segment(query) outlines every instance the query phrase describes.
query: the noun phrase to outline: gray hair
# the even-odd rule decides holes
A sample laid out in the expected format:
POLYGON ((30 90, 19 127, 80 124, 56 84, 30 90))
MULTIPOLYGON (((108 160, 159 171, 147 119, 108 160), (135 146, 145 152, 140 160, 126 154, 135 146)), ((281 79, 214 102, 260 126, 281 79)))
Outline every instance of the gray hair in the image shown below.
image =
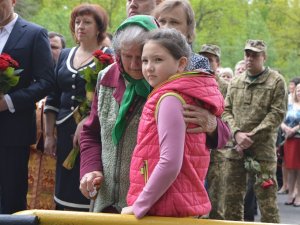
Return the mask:
POLYGON ((232 78, 234 75, 233 70, 229 67, 224 67, 226 68, 221 68, 219 74, 222 75, 224 73, 230 74, 232 78))
POLYGON ((169 29, 159 29, 153 30, 148 33, 146 37, 145 44, 149 41, 153 41, 157 43, 167 49, 172 56, 177 60, 181 58, 181 57, 185 57, 189 60, 192 54, 192 52, 190 46, 187 41, 185 36, 180 32, 173 28, 169 29))
POLYGON ((121 50, 124 46, 139 45, 142 47, 143 42, 145 35, 148 31, 141 27, 136 25, 131 25, 124 28, 124 29, 117 32, 114 36, 112 42, 112 44, 115 54, 119 55, 121 51, 121 50))

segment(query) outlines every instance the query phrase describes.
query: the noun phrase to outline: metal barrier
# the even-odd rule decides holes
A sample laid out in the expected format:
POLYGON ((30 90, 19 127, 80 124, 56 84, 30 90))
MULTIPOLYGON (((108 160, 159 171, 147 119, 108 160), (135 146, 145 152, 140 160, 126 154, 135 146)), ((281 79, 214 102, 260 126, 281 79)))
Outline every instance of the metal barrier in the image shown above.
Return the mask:
POLYGON ((31 214, 27 215, 0 215, 0 225, 38 225, 38 217, 31 214))
POLYGON ((33 215, 38 217, 39 221, 39 225, 133 225, 197 225, 227 225, 231 224, 236 225, 271 225, 271 223, 248 222, 238 221, 227 221, 217 220, 203 219, 185 218, 163 217, 147 216, 142 219, 138 220, 132 215, 126 215, 103 213, 92 213, 84 212, 66 211, 44 210, 27 210, 16 213, 16 215, 33 215))
POLYGON ((67 211, 45 210, 27 210, 16 213, 16 215, 34 215, 38 217, 39 221, 39 225, 133 225, 197 225, 229 225, 227 224, 242 225, 250 224, 255 225, 272 225, 272 223, 247 222, 239 221, 218 220, 202 219, 186 218, 165 217, 151 216, 147 216, 140 220, 136 219, 133 215, 125 215, 105 213, 93 213, 83 212, 67 211))

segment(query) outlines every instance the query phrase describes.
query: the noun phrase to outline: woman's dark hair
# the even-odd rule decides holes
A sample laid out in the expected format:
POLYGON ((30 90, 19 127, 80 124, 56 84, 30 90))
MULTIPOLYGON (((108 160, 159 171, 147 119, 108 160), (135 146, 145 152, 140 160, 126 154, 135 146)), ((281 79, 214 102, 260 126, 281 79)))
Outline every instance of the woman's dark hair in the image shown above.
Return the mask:
POLYGON ((100 43, 104 40, 106 36, 106 32, 108 24, 108 16, 106 11, 100 5, 96 4, 91 4, 85 3, 77 6, 73 9, 71 13, 70 22, 69 26, 72 34, 76 42, 77 42, 75 34, 75 23, 76 17, 86 15, 92 15, 94 18, 96 22, 98 30, 97 40, 99 44, 100 43))
POLYGON ((295 85, 295 86, 300 83, 300 77, 295 77, 291 79, 290 82, 290 83, 294 83, 295 85))
POLYGON ((59 37, 61 41, 62 48, 64 49, 66 46, 66 42, 64 36, 59 33, 51 31, 49 31, 48 34, 48 38, 51 39, 55 37, 59 37))

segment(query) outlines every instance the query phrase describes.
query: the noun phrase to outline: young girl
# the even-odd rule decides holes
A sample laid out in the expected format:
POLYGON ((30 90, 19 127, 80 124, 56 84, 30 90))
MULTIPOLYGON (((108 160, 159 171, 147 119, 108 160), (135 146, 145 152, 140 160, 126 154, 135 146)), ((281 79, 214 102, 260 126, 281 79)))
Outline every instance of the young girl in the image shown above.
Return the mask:
POLYGON ((205 145, 206 137, 205 133, 186 133, 186 128, 191 126, 184 122, 182 113, 183 109, 182 103, 197 104, 209 110, 217 116, 222 114, 224 106, 223 98, 219 90, 214 77, 210 74, 199 72, 191 72, 183 73, 188 63, 190 52, 190 48, 186 41, 184 36, 174 29, 160 29, 150 32, 143 47, 142 60, 142 69, 144 77, 154 89, 149 96, 143 110, 138 130, 137 145, 133 153, 130 169, 130 186, 127 197, 129 207, 123 208, 122 214, 134 214, 138 219, 146 215, 167 216, 175 216, 179 217, 205 215, 210 211, 211 205, 204 186, 204 181, 209 163, 209 152, 205 145))

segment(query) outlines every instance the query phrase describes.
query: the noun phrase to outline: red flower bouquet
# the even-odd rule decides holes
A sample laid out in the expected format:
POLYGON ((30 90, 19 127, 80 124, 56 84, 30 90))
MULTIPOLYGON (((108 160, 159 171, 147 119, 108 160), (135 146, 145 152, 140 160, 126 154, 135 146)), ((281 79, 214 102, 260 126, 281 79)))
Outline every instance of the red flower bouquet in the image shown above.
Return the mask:
MULTIPOLYGON (((104 53, 104 52, 100 50, 97 50, 93 53, 95 65, 95 69, 88 66, 83 70, 79 71, 85 81, 86 81, 85 87, 86 91, 86 96, 83 98, 76 97, 76 100, 80 102, 79 106, 76 108, 73 115, 77 124, 84 118, 89 114, 93 98, 98 76, 98 73, 106 67, 114 62, 113 57, 112 55, 104 53)), ((67 169, 72 169, 75 163, 76 158, 79 153, 79 149, 77 148, 73 148, 65 160, 64 159, 63 166, 67 169)))
POLYGON ((22 70, 20 69, 16 70, 19 66, 18 62, 14 60, 11 56, 5 53, 2 53, 0 56, 0 96, 7 93, 10 89, 11 87, 16 86, 19 80, 19 76, 17 76, 22 70))
POLYGON ((85 87, 86 91, 86 96, 83 98, 76 98, 80 103, 80 104, 74 113, 74 117, 77 123, 78 123, 89 114, 93 96, 94 96, 94 91, 96 86, 98 75, 98 73, 106 67, 114 62, 113 57, 112 55, 104 53, 104 52, 100 50, 97 50, 93 53, 95 65, 95 68, 87 67, 83 70, 79 71, 85 81, 86 81, 85 87))
POLYGON ((93 57, 94 56, 96 60, 95 59, 96 66, 97 64, 100 68, 102 63, 102 65, 109 65, 113 63, 114 62, 113 58, 110 54, 106 54, 101 50, 97 50, 93 53, 93 57))

